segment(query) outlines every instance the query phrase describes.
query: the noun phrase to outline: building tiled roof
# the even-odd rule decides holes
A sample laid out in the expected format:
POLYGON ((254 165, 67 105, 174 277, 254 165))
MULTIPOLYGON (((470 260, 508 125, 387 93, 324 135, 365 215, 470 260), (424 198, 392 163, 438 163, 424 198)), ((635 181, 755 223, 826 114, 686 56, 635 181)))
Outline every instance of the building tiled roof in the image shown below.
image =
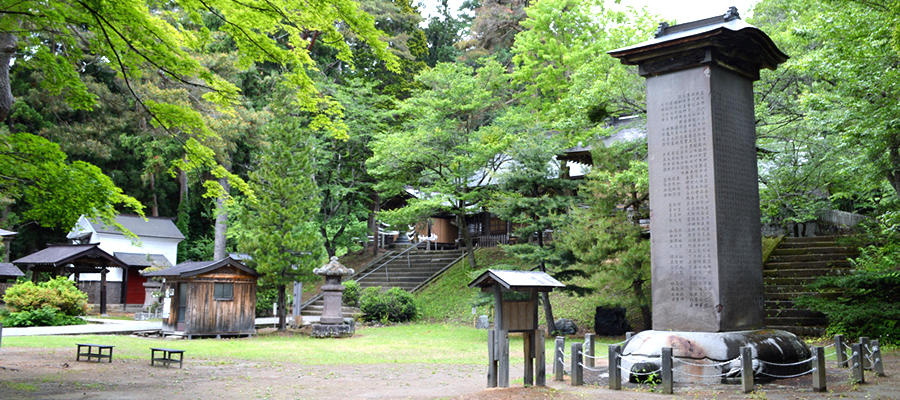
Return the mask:
POLYGON ((171 264, 165 256, 160 254, 149 254, 133 253, 115 252, 114 256, 129 266, 146 267, 155 267, 166 268, 171 267, 171 264))
POLYGON ((186 277, 198 275, 207 272, 226 266, 231 266, 242 270, 256 276, 260 276, 257 272, 241 263, 229 257, 216 261, 189 261, 180 263, 168 269, 161 270, 144 273, 143 275, 149 277, 186 277))
POLYGON ((17 266, 26 265, 26 266, 37 265, 50 265, 57 266, 71 263, 75 260, 82 257, 91 258, 104 258, 110 261, 117 266, 124 266, 121 261, 99 248, 97 243, 93 244, 73 245, 54 245, 11 262, 17 266))
POLYGON ((26 275, 17 267, 11 263, 0 263, 0 277, 17 277, 26 275))
MULTIPOLYGON (((135 215, 120 215, 116 217, 116 221, 124 227, 139 237, 153 237, 179 239, 185 238, 170 218, 148 217, 146 222, 143 217, 135 215)), ((97 233, 118 234, 123 234, 111 226, 107 226, 101 222, 91 221, 97 233)))
POLYGON ((17 235, 17 232, 10 231, 2 229, 0 229, 0 237, 13 236, 17 235))

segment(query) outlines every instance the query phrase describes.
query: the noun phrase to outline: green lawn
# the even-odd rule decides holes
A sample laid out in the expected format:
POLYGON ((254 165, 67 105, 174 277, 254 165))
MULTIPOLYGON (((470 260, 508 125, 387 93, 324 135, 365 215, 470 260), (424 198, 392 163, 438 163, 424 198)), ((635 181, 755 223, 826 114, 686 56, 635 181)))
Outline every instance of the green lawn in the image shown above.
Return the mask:
MULTIPOLYGON (((423 323, 415 323, 383 327, 360 327, 354 337, 342 339, 315 339, 304 335, 275 333, 259 335, 251 338, 226 339, 165 340, 157 338, 143 338, 121 335, 45 336, 27 336, 3 337, 3 347, 28 347, 39 348, 49 352, 75 352, 75 343, 91 343, 115 345, 115 358, 142 359, 148 357, 149 347, 166 347, 186 350, 186 359, 226 362, 234 360, 277 362, 291 362, 310 365, 340 365, 391 363, 417 363, 484 364, 487 359, 487 331, 465 326, 423 323)), ((522 339, 520 335, 512 335, 510 346, 511 362, 522 362, 522 339)), ((545 342, 548 364, 552 358, 554 339, 549 337, 545 342)), ((597 355, 606 355, 606 345, 597 344, 597 355)), ((566 346, 567 354, 573 339, 568 339, 566 346)))

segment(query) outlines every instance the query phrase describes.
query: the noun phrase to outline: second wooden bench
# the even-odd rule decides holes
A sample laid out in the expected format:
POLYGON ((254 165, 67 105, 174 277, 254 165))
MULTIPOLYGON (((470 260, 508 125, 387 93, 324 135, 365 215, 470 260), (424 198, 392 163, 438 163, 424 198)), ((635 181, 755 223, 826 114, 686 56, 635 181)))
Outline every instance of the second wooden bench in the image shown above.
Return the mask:
POLYGON ((183 365, 183 356, 184 350, 161 348, 151 348, 151 366, 155 365, 156 361, 168 367, 170 364, 177 363, 181 369, 183 365), (161 353, 161 355, 157 357, 157 353, 161 353), (177 359, 174 357, 177 355, 177 359))

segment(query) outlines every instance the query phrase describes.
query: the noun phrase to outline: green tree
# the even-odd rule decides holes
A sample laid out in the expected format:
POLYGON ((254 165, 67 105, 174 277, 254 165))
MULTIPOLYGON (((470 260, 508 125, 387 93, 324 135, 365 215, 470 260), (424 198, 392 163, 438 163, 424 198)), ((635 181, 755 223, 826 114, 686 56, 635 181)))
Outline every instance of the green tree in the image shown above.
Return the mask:
MULTIPOLYGON (((549 136, 537 128, 518 133, 506 153, 512 159, 499 175, 500 191, 491 204, 491 211, 503 219, 517 225, 516 233, 524 243, 508 246, 504 250, 534 264, 541 272, 549 272, 558 280, 565 280, 579 274, 580 270, 568 269, 570 258, 552 243, 548 245, 544 240, 545 231, 557 229, 563 221, 561 217, 568 213, 573 203, 573 195, 579 183, 563 176, 560 163, 555 157, 564 151, 564 138, 560 135, 549 136)), ((554 317, 548 293, 542 293, 542 301, 549 332, 555 332, 554 317)), ((584 288, 567 285, 567 290, 576 291, 584 288)))
POLYGON ((401 104, 399 112, 407 122, 402 128, 378 137, 373 145, 373 155, 367 163, 373 176, 379 179, 376 190, 389 196, 401 194, 409 186, 418 190, 421 196, 409 200, 407 206, 398 210, 381 212, 380 217, 398 224, 408 224, 441 212, 446 212, 456 216, 456 221, 468 250, 470 265, 475 268, 472 240, 467 228, 467 215, 471 210, 481 208, 489 195, 491 178, 506 158, 500 157, 509 140, 509 135, 490 124, 504 107, 506 81, 503 69, 497 62, 490 61, 473 72, 470 67, 460 64, 438 64, 434 69, 421 73, 416 79, 427 88, 401 104))
POLYGON ((579 261, 583 269, 597 277, 598 288, 605 288, 610 298, 623 299, 626 305, 639 310, 644 329, 652 329, 650 278, 650 240, 643 235, 639 220, 649 217, 649 187, 646 140, 633 143, 623 143, 594 151, 595 167, 589 174, 580 194, 584 206, 575 208, 568 216, 568 223, 562 227, 557 239, 561 246, 571 251, 579 261))
POLYGON ((255 199, 247 199, 248 203, 240 216, 240 224, 233 228, 241 250, 250 254, 257 271, 263 275, 262 285, 274 285, 278 290, 279 330, 285 330, 286 305, 285 286, 295 281, 308 282, 314 279, 313 268, 320 266, 325 258, 320 236, 314 220, 319 207, 319 192, 313 179, 315 166, 313 160, 312 138, 310 131, 304 128, 306 122, 300 117, 294 116, 288 107, 275 110, 275 117, 265 125, 266 142, 261 149, 258 162, 250 175, 250 185, 256 195, 255 199))
POLYGON ((21 203, 19 219, 23 223, 31 220, 44 227, 67 229, 72 227, 81 214, 98 219, 111 226, 122 227, 115 222, 116 206, 123 206, 141 214, 143 206, 135 199, 126 195, 96 166, 81 161, 67 162, 67 158, 57 145, 41 137, 26 133, 10 133, 0 126, 0 168, 3 172, 0 178, 0 192, 9 201, 21 203))
POLYGON ((613 58, 597 56, 611 50, 633 44, 647 39, 658 21, 644 10, 617 11, 606 8, 602 0, 543 0, 532 4, 526 9, 527 17, 521 24, 524 30, 517 35, 512 49, 514 65, 513 81, 522 86, 516 97, 521 104, 536 112, 546 129, 559 130, 568 136, 570 146, 580 141, 588 142, 603 132, 603 126, 609 116, 631 115, 644 113, 644 83, 634 70, 621 64, 613 58))

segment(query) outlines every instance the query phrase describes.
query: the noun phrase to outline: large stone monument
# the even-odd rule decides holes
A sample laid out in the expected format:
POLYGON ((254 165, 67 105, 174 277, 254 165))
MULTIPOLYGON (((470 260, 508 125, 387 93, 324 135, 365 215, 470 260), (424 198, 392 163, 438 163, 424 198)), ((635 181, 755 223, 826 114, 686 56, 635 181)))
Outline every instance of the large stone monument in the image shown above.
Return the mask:
POLYGON ((331 257, 330 262, 319 268, 313 269, 315 274, 325 277, 325 283, 321 288, 323 292, 324 304, 323 311, 318 323, 312 326, 312 336, 321 338, 334 337, 348 337, 353 335, 355 326, 351 318, 349 322, 343 317, 342 308, 342 294, 345 289, 341 282, 343 276, 352 275, 354 270, 346 267, 339 262, 337 257, 331 257))
MULTIPOLYGON (((637 45, 612 51, 610 55, 629 65, 639 65, 639 74, 647 78, 647 104, 650 187, 653 330, 640 333, 626 345, 622 353, 655 357, 661 347, 673 347, 676 356, 711 364, 736 358, 742 345, 754 346, 754 356, 780 363, 808 357, 809 349, 788 332, 752 331, 764 327, 763 283, 754 107, 752 82, 759 79, 760 68, 774 69, 787 58, 765 33, 741 20, 733 6, 725 15, 673 26, 662 23, 653 39, 637 45)), ((697 381, 686 374, 675 374, 676 381, 697 381)))

